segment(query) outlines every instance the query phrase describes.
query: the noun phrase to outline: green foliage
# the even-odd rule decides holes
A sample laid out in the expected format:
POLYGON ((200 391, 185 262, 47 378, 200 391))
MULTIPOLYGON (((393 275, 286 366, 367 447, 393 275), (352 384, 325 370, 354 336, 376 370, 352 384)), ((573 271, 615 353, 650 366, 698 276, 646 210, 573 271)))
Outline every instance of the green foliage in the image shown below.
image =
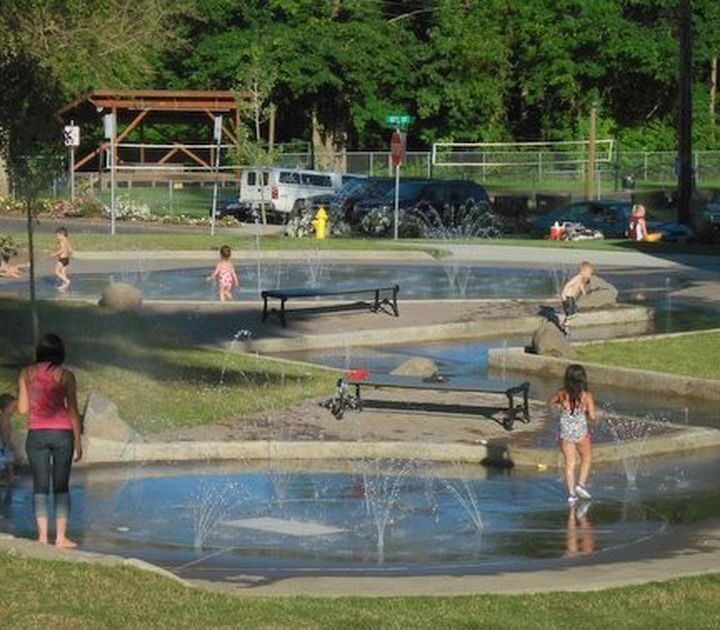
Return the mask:
MULTIPOLYGON (((194 0, 4 0, 0 5, 0 74, 3 78, 3 90, 0 96, 0 130, 4 131, 0 151, 14 160, 37 153, 38 147, 59 146, 60 121, 55 116, 58 109, 70 99, 91 88, 120 88, 149 86, 165 52, 180 43, 177 19, 188 14, 194 0)), ((27 173, 15 173, 16 177, 27 181, 27 173)))
POLYGON ((12 236, 4 235, 0 235, 0 258, 4 261, 9 261, 13 257, 17 255, 18 251, 18 244, 12 236))
MULTIPOLYGON (((264 134, 268 102, 278 103, 280 139, 307 138, 327 148, 384 146, 387 141, 386 114, 401 110, 416 118, 409 131, 411 145, 444 139, 475 141, 480 140, 577 139, 585 134, 587 114, 593 101, 600 104, 600 133, 618 137, 625 149, 671 149, 675 143, 678 56, 676 0, 430 0, 114 0, 5 0, 0 6, 0 67, 5 85, 0 97, 0 126, 5 132, 5 152, 18 156, 58 135, 57 121, 51 115, 59 105, 91 87, 254 88, 263 98, 255 105, 248 138, 264 134)), ((710 60, 720 54, 720 4, 715 0, 693 1, 696 148, 720 148, 717 114, 710 114, 710 60)))

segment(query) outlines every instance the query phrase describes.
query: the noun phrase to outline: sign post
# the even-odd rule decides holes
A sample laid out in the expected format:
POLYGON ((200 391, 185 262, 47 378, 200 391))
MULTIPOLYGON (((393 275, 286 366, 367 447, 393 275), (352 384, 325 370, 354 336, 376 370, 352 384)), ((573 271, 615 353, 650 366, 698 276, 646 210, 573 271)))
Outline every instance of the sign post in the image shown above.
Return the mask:
POLYGON ((110 203, 110 231, 111 235, 115 235, 116 231, 116 212, 117 208, 116 197, 116 119, 115 112, 104 114, 103 121, 105 138, 110 141, 110 151, 109 155, 110 165, 110 194, 111 198, 110 203))
POLYGON ((211 213, 211 235, 214 236, 216 229, 216 217, 218 201, 218 194, 220 158, 222 135, 222 125, 223 119, 221 115, 214 116, 214 140, 216 144, 215 155, 215 161, 214 166, 215 174, 213 190, 211 213))
POLYGON ((391 137, 390 146, 390 155, 391 165, 395 167, 395 184, 394 207, 394 240, 399 239, 399 200, 400 168, 406 157, 406 134, 403 130, 407 128, 412 121, 412 117, 406 114, 388 114, 385 120, 387 126, 394 127, 395 130, 391 137))
POLYGON ((63 137, 65 146, 69 148, 69 174, 70 196, 71 203, 75 201, 75 177, 74 173, 75 157, 75 148, 79 146, 80 142, 80 128, 71 121, 70 125, 66 125, 63 130, 63 137))
POLYGON ((400 170, 401 166, 405 159, 406 141, 406 134, 397 129, 392 135, 390 145, 390 156, 392 164, 395 168, 395 185, 394 208, 394 239, 398 241, 399 235, 399 198, 400 170))

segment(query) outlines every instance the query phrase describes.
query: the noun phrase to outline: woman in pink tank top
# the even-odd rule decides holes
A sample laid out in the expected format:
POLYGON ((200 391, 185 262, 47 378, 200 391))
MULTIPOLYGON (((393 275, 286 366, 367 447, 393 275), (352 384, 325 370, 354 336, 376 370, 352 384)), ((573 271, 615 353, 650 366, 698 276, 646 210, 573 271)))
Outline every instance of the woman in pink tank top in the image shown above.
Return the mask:
POLYGON ((71 548, 77 545, 66 536, 70 505, 69 480, 74 453, 76 462, 82 458, 82 450, 75 378, 72 372, 64 368, 65 352, 62 340, 56 335, 49 334, 42 338, 36 349, 36 362, 22 370, 19 380, 18 412, 28 415, 28 435, 26 443, 26 450, 33 477, 33 499, 39 542, 47 544, 49 515, 48 507, 51 481, 55 505, 56 535, 56 547, 71 548))

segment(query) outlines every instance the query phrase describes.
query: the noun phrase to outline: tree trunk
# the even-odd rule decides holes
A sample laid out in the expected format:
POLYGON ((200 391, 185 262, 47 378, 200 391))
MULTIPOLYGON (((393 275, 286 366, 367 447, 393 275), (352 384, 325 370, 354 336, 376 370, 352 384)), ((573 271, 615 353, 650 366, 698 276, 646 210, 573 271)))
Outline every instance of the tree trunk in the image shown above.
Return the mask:
POLYGON ((347 144, 347 132, 345 123, 337 123, 330 128, 319 121, 317 110, 315 107, 312 113, 313 168, 320 170, 328 170, 346 172, 347 164, 346 148, 347 144))
POLYGON ((718 77, 718 56, 714 55, 711 61, 710 80, 710 88, 709 109, 711 132, 712 139, 714 142, 716 135, 716 106, 718 77))

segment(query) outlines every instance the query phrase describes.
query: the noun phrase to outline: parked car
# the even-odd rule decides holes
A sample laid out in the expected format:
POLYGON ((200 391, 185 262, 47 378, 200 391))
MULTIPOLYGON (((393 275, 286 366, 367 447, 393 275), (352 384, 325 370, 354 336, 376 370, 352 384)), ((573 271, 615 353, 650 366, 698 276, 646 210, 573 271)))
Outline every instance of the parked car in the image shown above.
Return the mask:
MULTIPOLYGON (((472 204, 485 206, 490 210, 490 201, 486 191, 483 187, 470 181, 460 180, 406 179, 400 181, 399 192, 399 207, 405 210, 422 211, 431 208, 438 212, 441 216, 446 216, 452 208, 456 208, 463 205, 472 204)), ((393 185, 389 191, 382 196, 374 199, 367 199, 356 204, 353 213, 354 222, 360 222, 365 215, 374 209, 389 210, 394 209, 395 189, 393 185)))
MULTIPOLYGON (((628 230, 632 213, 632 203, 615 200, 598 200, 572 203, 562 207, 550 213, 536 217, 531 222, 532 231, 537 234, 545 235, 549 234, 550 227, 556 223, 562 224, 566 222, 580 224, 593 231, 599 231, 607 238, 624 238, 628 230)), ((648 232, 662 233, 662 239, 666 241, 687 241, 693 239, 693 233, 688 227, 677 223, 657 221, 647 216, 648 232)))
POLYGON ((700 227, 703 229, 707 229, 716 235, 720 232, 720 193, 718 193, 702 210, 700 218, 700 227))
POLYGON ((326 172, 278 167, 250 167, 241 169, 240 182, 240 192, 237 204, 227 204, 224 210, 225 214, 231 214, 241 219, 246 218, 249 213, 264 206, 269 213, 281 218, 287 216, 295 209, 303 205, 305 199, 322 194, 334 193, 342 187, 344 175, 336 172, 326 172))
POLYGON ((364 200, 383 196, 394 187, 394 182, 393 178, 370 177, 368 178, 357 178, 349 179, 340 190, 333 194, 328 194, 311 197, 307 201, 307 207, 314 212, 321 206, 336 216, 346 221, 350 221, 353 209, 357 203, 364 200))

